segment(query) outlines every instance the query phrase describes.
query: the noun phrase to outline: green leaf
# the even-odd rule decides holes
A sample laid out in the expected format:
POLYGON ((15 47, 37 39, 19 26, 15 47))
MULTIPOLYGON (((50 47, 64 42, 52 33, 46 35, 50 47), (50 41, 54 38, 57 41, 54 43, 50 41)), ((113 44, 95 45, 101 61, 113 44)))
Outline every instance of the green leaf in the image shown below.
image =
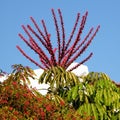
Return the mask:
POLYGON ((71 102, 72 100, 72 90, 71 90, 67 92, 69 93, 68 94, 67 98, 68 102, 71 102))
POLYGON ((39 84, 44 82, 45 78, 47 74, 47 71, 44 71, 40 77, 38 81, 39 84))
POLYGON ((72 93, 72 99, 75 100, 79 94, 78 93, 79 86, 77 85, 76 85, 73 90, 72 93))
POLYGON ((91 116, 91 104, 85 104, 86 106, 86 110, 89 116, 90 114, 91 116))
POLYGON ((100 120, 103 120, 103 117, 105 114, 106 113, 103 107, 97 104, 96 103, 96 107, 98 111, 99 117, 100 115, 100 120))
POLYGON ((97 112, 95 104, 91 104, 92 109, 94 117, 95 117, 95 120, 98 120, 98 112, 97 112))

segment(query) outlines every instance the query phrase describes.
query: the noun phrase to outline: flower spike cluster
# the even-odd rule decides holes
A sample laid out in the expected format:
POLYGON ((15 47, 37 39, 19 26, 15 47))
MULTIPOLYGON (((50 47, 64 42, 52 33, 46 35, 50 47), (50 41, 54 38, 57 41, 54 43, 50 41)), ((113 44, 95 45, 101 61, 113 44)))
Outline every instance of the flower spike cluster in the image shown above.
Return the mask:
MULTIPOLYGON (((47 30, 46 24, 45 24, 44 20, 41 20, 41 23, 43 27, 43 30, 41 30, 35 20, 31 16, 30 18, 34 25, 37 30, 37 32, 29 25, 26 26, 22 25, 22 27, 24 31, 28 36, 29 37, 28 41, 22 34, 19 34, 19 37, 39 56, 40 63, 37 62, 26 54, 19 46, 16 46, 21 53, 28 59, 33 63, 44 70, 49 69, 53 66, 60 66, 64 68, 65 69, 67 69, 69 65, 73 62, 79 57, 83 54, 83 53, 88 47, 92 41, 98 31, 100 27, 99 25, 94 31, 94 28, 91 28, 88 33, 82 41, 81 36, 81 35, 85 26, 87 17, 88 16, 88 12, 86 12, 82 17, 80 22, 80 13, 77 14, 77 15, 73 29, 68 40, 66 40, 64 24, 62 14, 60 9, 58 9, 58 13, 60 21, 60 25, 59 26, 58 22, 54 9, 53 9, 51 10, 55 27, 57 39, 57 48, 53 48, 53 45, 51 40, 51 36, 47 30), (36 37, 42 45, 41 47, 35 40, 36 37), (50 57, 48 57, 47 52, 46 54, 42 48, 45 48, 48 52, 50 57), (73 40, 73 36, 76 35, 76 36, 73 40), (77 32, 77 34, 74 33, 77 32), (61 29, 61 33, 60 31, 61 29), (72 46, 71 44, 72 42, 72 46), (57 54, 56 52, 57 50, 57 54)), ((93 53, 90 53, 85 59, 80 62, 75 66, 68 71, 71 71, 87 61, 88 60, 90 59, 93 53)))

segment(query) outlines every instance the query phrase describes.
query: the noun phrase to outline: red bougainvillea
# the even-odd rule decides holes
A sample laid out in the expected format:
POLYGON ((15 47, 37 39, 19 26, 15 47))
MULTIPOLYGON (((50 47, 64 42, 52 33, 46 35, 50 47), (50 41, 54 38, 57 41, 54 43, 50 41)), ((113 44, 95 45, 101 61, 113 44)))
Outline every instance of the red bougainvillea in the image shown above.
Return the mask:
POLYGON ((29 120, 27 119, 36 120, 66 120, 68 115, 69 114, 73 114, 71 118, 73 118, 75 117, 73 113, 75 113, 75 110, 70 108, 69 107, 64 101, 61 101, 60 104, 56 105, 54 101, 49 99, 48 97, 43 96, 40 94, 36 93, 35 89, 29 89, 26 84, 24 84, 22 85, 20 81, 22 80, 21 77, 21 76, 25 75, 24 76, 27 80, 28 75, 30 75, 29 78, 32 74, 32 70, 31 69, 27 67, 27 69, 21 66, 22 65, 16 66, 15 64, 14 68, 15 68, 13 71, 4 82, 0 84, 0 119, 3 120, 8 120, 6 119, 13 120, 29 120))

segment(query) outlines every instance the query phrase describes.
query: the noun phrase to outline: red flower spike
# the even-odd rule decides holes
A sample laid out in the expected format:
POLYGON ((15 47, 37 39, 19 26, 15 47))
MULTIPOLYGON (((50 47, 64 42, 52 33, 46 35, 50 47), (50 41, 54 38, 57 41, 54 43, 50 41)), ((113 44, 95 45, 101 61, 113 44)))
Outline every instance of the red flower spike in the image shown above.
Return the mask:
MULTIPOLYGON (((31 57, 29 57, 18 45, 17 47, 20 52, 28 59, 33 63, 39 67, 45 70, 45 69, 49 69, 53 66, 60 66, 66 69, 68 68, 68 66, 83 54, 90 44, 98 31, 100 27, 99 25, 96 30, 93 33, 93 28, 90 29, 88 33, 84 38, 82 41, 81 35, 85 26, 88 14, 88 11, 83 15, 81 21, 80 20, 80 13, 78 13, 74 24, 73 29, 68 40, 66 40, 65 33, 64 23, 62 13, 60 9, 58 9, 58 13, 60 21, 60 24, 58 24, 57 16, 56 15, 54 9, 51 9, 53 20, 54 22, 57 39, 57 48, 53 49, 54 48, 50 38, 50 35, 45 24, 44 20, 42 20, 43 31, 41 30, 35 20, 31 16, 30 18, 38 32, 38 33, 34 31, 34 29, 29 25, 28 24, 26 28, 23 24, 22 27, 24 31, 28 36, 29 38, 28 40, 23 37, 22 34, 19 34, 20 38, 39 56, 39 62, 34 61, 31 57), (39 39, 40 45, 37 43, 31 34, 33 34, 35 38, 39 39), (46 54, 42 48, 43 47, 44 47, 49 55, 46 54), (75 33, 76 31, 77 29, 78 31, 75 37, 73 37, 75 33), (76 39, 73 40, 73 38, 74 38, 76 39), (41 64, 38 63, 41 62, 41 64), (57 49, 57 54, 56 52, 57 49), (61 29, 61 33, 60 31, 61 29), (73 41, 72 43, 72 39, 73 41)), ((90 59, 93 54, 94 53, 90 53, 87 57, 78 63, 79 64, 70 69, 70 71, 75 69, 90 59)))
POLYGON ((46 69, 40 65, 31 58, 18 46, 16 46, 18 49, 23 55, 24 56, 37 66, 41 68, 42 69, 46 69))

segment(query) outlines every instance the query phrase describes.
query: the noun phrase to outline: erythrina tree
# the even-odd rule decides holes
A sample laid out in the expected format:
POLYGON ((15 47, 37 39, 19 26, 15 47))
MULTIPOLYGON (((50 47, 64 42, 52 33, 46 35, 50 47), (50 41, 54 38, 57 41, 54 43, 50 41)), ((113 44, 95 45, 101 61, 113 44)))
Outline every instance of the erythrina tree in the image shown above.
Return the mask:
MULTIPOLYGON (((47 70, 45 69, 49 69, 53 66, 59 66, 65 69, 67 69, 70 64, 74 62, 77 58, 81 56, 81 55, 88 47, 92 41, 98 31, 100 27, 99 25, 95 30, 94 30, 93 26, 89 31, 87 35, 85 36, 83 40, 82 41, 81 35, 85 26, 86 21, 88 14, 88 12, 85 13, 82 17, 81 22, 80 19, 80 13, 77 14, 77 17, 72 31, 68 40, 66 40, 66 37, 64 25, 62 14, 60 9, 58 9, 58 13, 60 21, 60 25, 59 27, 58 21, 53 8, 52 11, 51 9, 55 27, 57 39, 57 48, 53 48, 53 46, 49 32, 48 33, 46 25, 43 19, 41 22, 43 27, 43 31, 41 30, 35 20, 31 16, 30 18, 38 32, 34 32, 36 31, 29 25, 26 26, 22 25, 22 27, 25 32, 28 36, 29 37, 28 40, 21 34, 19 34, 20 38, 37 54, 38 54, 40 61, 40 63, 37 62, 26 54, 19 46, 17 46, 18 50, 28 59, 33 63, 42 69, 47 70), (35 37, 38 39, 41 44, 40 45, 36 42, 34 37, 35 37), (77 37, 73 37, 76 31, 77 30, 78 30, 76 36, 77 37), (48 53, 46 53, 44 52, 43 48, 45 48, 48 52, 48 53), (60 28, 61 26, 61 31, 60 33, 60 28), (33 38, 32 34, 31 36, 32 33, 34 36, 33 38), (57 51, 58 53, 55 52, 57 51), (72 41, 73 39, 73 43, 72 41), (41 45, 42 43, 42 47, 41 45)), ((89 59, 90 59, 93 54, 94 53, 90 53, 85 59, 81 61, 76 65, 69 70, 70 71, 71 71, 87 61, 89 59)))

